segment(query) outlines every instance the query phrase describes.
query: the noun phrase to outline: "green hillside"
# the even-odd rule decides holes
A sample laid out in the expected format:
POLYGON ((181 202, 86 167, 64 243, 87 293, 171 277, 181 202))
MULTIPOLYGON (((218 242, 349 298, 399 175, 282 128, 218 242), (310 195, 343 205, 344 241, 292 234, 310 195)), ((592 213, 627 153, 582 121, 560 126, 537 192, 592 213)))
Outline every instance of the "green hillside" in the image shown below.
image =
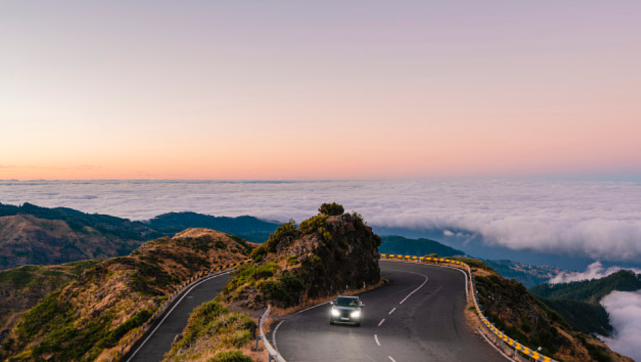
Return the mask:
POLYGON ((641 275, 636 275, 629 271, 622 270, 604 278, 560 284, 544 284, 536 286, 530 289, 531 293, 539 297, 546 305, 559 313, 576 329, 589 334, 597 333, 603 335, 610 335, 613 329, 609 321, 608 313, 603 306, 599 303, 601 299, 615 290, 624 291, 635 291, 641 289, 641 275))
POLYGON ((581 301, 596 304, 605 296, 615 290, 622 291, 635 291, 641 289, 641 275, 637 275, 630 271, 622 270, 604 278, 560 284, 544 284, 531 288, 530 292, 541 298, 556 299, 567 299, 581 301))
POLYGON ((416 239, 410 239, 400 236, 391 235, 381 237, 382 243, 379 248, 379 252, 383 254, 423 255, 436 254, 440 256, 450 256, 465 255, 465 252, 444 245, 436 241, 422 238, 416 239))

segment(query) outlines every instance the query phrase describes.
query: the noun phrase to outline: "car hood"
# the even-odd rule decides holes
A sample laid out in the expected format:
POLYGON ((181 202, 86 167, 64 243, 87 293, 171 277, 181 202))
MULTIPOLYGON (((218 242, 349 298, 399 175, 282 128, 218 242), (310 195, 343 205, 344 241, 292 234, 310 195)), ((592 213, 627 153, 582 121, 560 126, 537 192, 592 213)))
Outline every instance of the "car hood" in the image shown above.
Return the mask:
POLYGON ((340 310, 353 311, 360 310, 360 307, 353 307, 337 306, 335 305, 331 307, 334 309, 340 310))

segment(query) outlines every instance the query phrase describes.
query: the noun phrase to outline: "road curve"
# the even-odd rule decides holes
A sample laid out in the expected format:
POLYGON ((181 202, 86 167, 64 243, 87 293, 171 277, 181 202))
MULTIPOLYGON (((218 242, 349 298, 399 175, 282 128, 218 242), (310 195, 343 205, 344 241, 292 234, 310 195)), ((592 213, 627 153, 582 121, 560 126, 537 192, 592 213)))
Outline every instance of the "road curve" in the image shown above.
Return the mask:
POLYGON ((289 316, 276 328, 272 339, 282 356, 289 362, 364 361, 389 362, 436 361, 440 362, 465 361, 486 362, 507 360, 466 324, 464 314, 466 302, 464 273, 457 270, 428 265, 396 262, 380 260, 381 274, 391 282, 380 288, 360 294, 362 300, 365 304, 363 323, 361 327, 329 325, 329 306, 325 305, 289 316))
POLYGON ((177 297, 175 302, 167 308, 165 313, 158 318, 150 327, 145 335, 133 345, 129 353, 125 355, 122 361, 131 362, 159 362, 163 360, 165 353, 169 351, 174 338, 183 331, 187 324, 188 319, 193 309, 203 303, 214 299, 226 284, 230 277, 227 272, 208 277, 187 288, 182 294, 177 297))

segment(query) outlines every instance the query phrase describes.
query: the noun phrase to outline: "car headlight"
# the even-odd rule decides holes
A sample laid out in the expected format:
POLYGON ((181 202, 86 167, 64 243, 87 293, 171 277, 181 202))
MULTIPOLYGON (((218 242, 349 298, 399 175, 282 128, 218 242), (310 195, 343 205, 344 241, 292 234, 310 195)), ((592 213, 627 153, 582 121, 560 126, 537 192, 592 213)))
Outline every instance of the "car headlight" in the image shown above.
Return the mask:
POLYGON ((331 315, 335 317, 341 316, 340 315, 340 314, 339 310, 335 309, 331 309, 331 315))
POLYGON ((361 311, 355 311, 351 313, 351 317, 354 318, 360 318, 361 314, 361 311))

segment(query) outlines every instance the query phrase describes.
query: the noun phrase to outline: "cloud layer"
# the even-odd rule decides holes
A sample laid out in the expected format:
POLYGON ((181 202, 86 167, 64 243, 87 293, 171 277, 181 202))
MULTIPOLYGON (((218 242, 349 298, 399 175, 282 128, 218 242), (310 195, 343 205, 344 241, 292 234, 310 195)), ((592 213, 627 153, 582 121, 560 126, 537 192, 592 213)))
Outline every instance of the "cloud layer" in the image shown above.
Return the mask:
POLYGON ((632 271, 637 274, 641 274, 641 269, 629 268, 625 268, 617 266, 611 266, 606 269, 601 263, 597 261, 589 265, 585 272, 562 272, 548 281, 552 284, 563 283, 567 283, 584 280, 601 279, 624 269, 632 271))
POLYGON ((543 252, 562 253, 605 261, 641 261, 641 183, 625 182, 516 181, 510 180, 454 181, 312 181, 290 182, 180 181, 32 181, 24 182, 0 181, 0 202, 15 204, 27 202, 49 207, 66 206, 89 212, 104 213, 134 219, 146 219, 170 211, 192 211, 215 215, 252 215, 266 219, 283 221, 292 218, 299 221, 314 214, 322 202, 335 201, 343 204, 347 210, 360 212, 372 226, 420 228, 437 228, 463 230, 482 236, 484 243, 508 247, 517 250, 530 249, 543 252))
POLYGON ((641 349, 639 345, 641 341, 641 291, 633 292, 627 292, 615 291, 603 298, 601 302, 608 312, 610 317, 611 323, 615 329, 615 335, 613 338, 601 337, 610 348, 637 361, 641 361, 641 349))

